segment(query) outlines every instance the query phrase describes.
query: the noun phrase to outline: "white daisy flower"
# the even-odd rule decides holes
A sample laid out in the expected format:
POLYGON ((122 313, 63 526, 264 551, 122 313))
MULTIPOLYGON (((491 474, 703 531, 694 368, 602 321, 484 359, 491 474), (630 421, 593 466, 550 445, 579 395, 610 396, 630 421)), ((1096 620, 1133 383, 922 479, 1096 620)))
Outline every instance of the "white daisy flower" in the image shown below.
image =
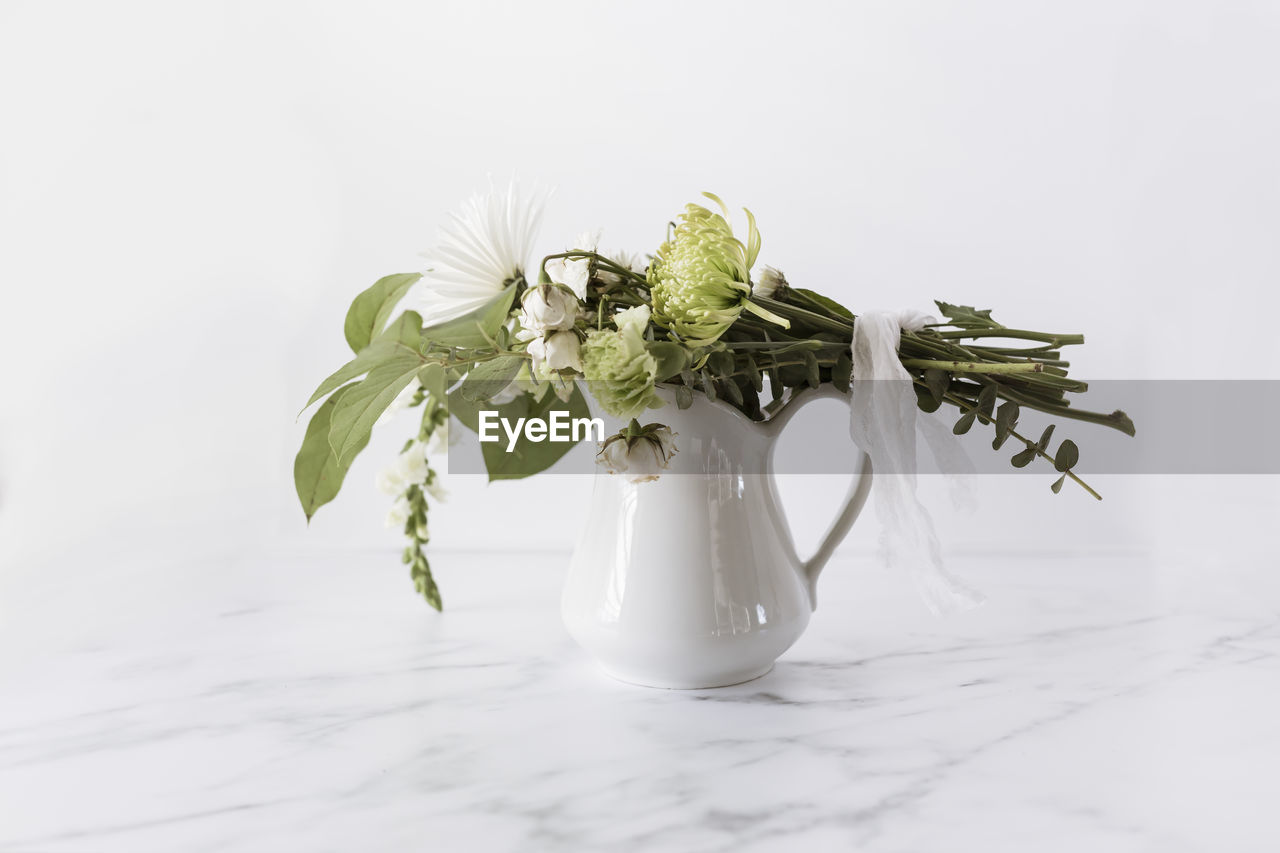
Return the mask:
POLYGON ((429 256, 430 267, 423 276, 424 323, 432 325, 462 316, 487 304, 512 281, 524 273, 541 218, 542 202, 540 197, 523 198, 513 182, 505 192, 494 190, 473 196, 451 218, 451 223, 443 228, 440 243, 429 256))

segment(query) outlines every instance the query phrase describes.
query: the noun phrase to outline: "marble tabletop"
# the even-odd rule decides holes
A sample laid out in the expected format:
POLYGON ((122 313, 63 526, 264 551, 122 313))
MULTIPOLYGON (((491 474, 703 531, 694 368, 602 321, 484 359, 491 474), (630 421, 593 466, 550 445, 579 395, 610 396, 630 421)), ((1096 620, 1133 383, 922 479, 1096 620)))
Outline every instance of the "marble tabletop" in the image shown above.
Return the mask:
POLYGON ((821 605, 807 633, 768 676, 736 687, 690 692, 643 689, 614 682, 597 672, 559 626, 557 600, 566 554, 435 554, 448 610, 440 617, 416 600, 393 553, 315 551, 144 561, 103 568, 78 581, 6 588, 0 631, 0 851, 688 850, 1033 851, 1273 851, 1280 848, 1275 772, 1280 760, 1280 577, 1272 558, 1132 554, 959 556, 951 565, 988 594, 988 604, 962 616, 936 619, 868 553, 840 555, 823 576, 821 605))

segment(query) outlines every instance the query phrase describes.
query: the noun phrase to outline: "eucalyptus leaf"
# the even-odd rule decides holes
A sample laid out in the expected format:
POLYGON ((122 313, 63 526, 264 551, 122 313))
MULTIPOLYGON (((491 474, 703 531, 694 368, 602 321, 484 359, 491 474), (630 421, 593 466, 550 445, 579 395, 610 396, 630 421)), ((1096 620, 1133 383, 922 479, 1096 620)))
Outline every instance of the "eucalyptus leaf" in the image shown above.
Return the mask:
POLYGON ((950 381, 950 375, 947 371, 937 368, 929 368, 924 371, 923 377, 929 391, 937 402, 941 403, 949 389, 950 381))
POLYGON ((917 397, 917 404, 920 410, 927 413, 935 412, 941 407, 941 403, 937 400, 927 388, 919 385, 913 384, 913 388, 917 397))
MULTIPOLYGON (((831 371, 831 381, 834 386, 843 393, 848 394, 851 386, 852 363, 851 354, 847 350, 840 353, 831 371)), ((936 406, 932 409, 926 409, 926 411, 936 410, 936 406)))
POLYGON ((1069 470, 1078 462, 1079 456, 1079 450, 1075 443, 1071 440, 1067 439, 1060 444, 1054 460, 1055 469, 1061 472, 1065 472, 1069 470))
POLYGON ((1066 475, 1065 473, 1057 479, 1051 486, 1051 490, 1056 494, 1060 492, 1066 480, 1066 475))
POLYGON ((1011 459, 1011 463, 1014 467, 1019 468, 1025 467, 1033 461, 1037 455, 1037 450, 1033 447, 1029 447, 1014 455, 1011 459))
POLYGON ((1042 434, 1036 445, 1042 452, 1047 452, 1052 435, 1055 428, 1055 424, 1049 424, 1045 429, 1042 434))
POLYGON ((988 384, 984 386, 977 399, 977 406, 979 413, 987 418, 991 418, 994 412, 995 405, 998 398, 998 389, 996 385, 992 384, 988 384))
POLYGON ((689 385, 681 385, 675 386, 675 401, 679 409, 687 409, 691 407, 693 402, 693 392, 689 385))
POLYGON ((685 347, 672 341, 654 341, 646 343, 646 349, 657 363, 657 372, 656 381, 664 382, 687 370, 691 363, 691 355, 685 347))
POLYGON ((344 335, 353 352, 358 353, 381 333, 396 306, 411 287, 422 278, 420 273, 386 275, 357 296, 349 308, 344 322, 344 335))
POLYGON ((976 412, 969 411, 960 417, 953 426, 952 432, 957 435, 962 435, 968 432, 972 426, 976 418, 976 412))
MULTIPOLYGON (((350 464, 350 460, 345 464, 340 463, 329 444, 328 437, 333 412, 344 395, 355 386, 354 383, 339 388, 319 407, 309 423, 300 449, 294 461, 294 477, 297 494, 306 517, 309 522, 319 508, 334 499, 339 492, 350 464)), ((364 449, 362 443, 355 452, 364 449)))

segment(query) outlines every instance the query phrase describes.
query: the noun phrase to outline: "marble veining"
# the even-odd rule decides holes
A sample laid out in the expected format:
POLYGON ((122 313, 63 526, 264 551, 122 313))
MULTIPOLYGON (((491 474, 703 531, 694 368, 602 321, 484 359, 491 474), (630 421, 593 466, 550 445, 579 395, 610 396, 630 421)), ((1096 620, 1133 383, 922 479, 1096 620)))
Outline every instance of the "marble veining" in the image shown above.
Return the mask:
POLYGON ((842 555, 824 573, 823 598, 807 633, 765 678, 735 687, 687 692, 627 687, 598 673, 560 627, 557 600, 568 555, 436 554, 448 611, 441 618, 419 603, 386 554, 316 552, 192 562, 160 561, 100 569, 99 581, 76 585, 5 582, 0 639, 0 851, 565 850, 1155 851, 1280 850, 1273 771, 1280 756, 1280 581, 1272 557, 1122 554, 974 556, 954 561, 991 599, 974 612, 939 620, 925 612, 904 581, 879 569, 870 555, 842 555))

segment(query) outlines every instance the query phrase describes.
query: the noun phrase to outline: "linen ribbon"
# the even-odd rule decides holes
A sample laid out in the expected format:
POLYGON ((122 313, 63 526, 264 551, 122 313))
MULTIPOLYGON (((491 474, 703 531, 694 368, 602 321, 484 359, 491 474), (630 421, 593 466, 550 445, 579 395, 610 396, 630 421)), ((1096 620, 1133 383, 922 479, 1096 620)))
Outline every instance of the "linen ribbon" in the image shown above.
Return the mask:
POLYGON ((899 312, 878 311, 861 314, 855 322, 852 343, 851 408, 850 434, 854 443, 871 457, 875 481, 872 491, 882 528, 880 545, 885 561, 891 568, 908 570, 918 592, 935 615, 959 612, 983 603, 984 597, 946 571, 932 517, 917 495, 917 428, 921 432, 941 471, 960 474, 951 480, 953 499, 966 489, 974 467, 952 434, 935 419, 917 417, 917 400, 910 373, 902 366, 898 353, 902 330, 916 331, 938 320, 920 311, 908 310, 899 312))

